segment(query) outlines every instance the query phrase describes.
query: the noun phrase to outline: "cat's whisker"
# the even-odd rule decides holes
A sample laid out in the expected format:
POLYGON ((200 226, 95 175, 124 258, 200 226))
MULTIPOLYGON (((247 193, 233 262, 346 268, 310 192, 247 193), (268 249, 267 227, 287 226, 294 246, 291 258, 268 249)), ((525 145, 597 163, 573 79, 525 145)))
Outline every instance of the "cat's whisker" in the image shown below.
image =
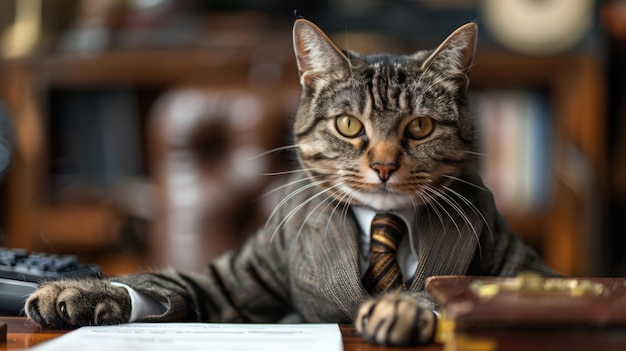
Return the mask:
POLYGON ((265 193, 261 195, 254 200, 252 201, 258 201, 276 192, 289 187, 298 183, 305 182, 306 182, 310 179, 307 178, 302 178, 300 179, 294 180, 281 185, 274 188, 265 192, 265 193))
MULTIPOLYGON (((335 214, 341 205, 342 206, 341 213, 343 213, 349 209, 352 202, 354 198, 354 194, 355 192, 345 187, 341 189, 342 196, 337 203, 333 209, 333 217, 335 214)), ((326 227, 325 232, 325 236, 328 235, 330 220, 326 227)), ((345 223, 345 217, 341 218, 341 223, 345 223)))
POLYGON ((292 144, 294 145, 287 145, 268 150, 257 155, 250 157, 249 160, 255 160, 271 154, 286 150, 294 149, 300 147, 296 144, 292 144))
POLYGON ((310 168, 306 169, 304 168, 300 168, 298 169, 283 171, 273 172, 265 173, 261 173, 258 175, 263 176, 276 176, 292 174, 303 172, 305 172, 309 170, 315 170, 315 168, 310 168))
POLYGON ((473 233, 477 240, 479 240, 478 233, 471 219, 467 213, 463 209, 450 195, 443 191, 437 190, 440 193, 440 197, 447 203, 456 211, 467 224, 473 233))
MULTIPOLYGON (((429 202, 429 200, 425 197, 423 193, 420 192, 415 194, 420 201, 424 204, 423 208, 424 207, 428 216, 428 223, 432 222, 432 218, 431 209, 433 207, 429 202)), ((445 230, 445 226, 438 212, 435 207, 434 211, 437 216, 444 227, 445 230)), ((417 206, 416 211, 417 213, 421 212, 421 207, 417 206)), ((416 216, 415 220, 418 221, 418 219, 416 216)))
MULTIPOLYGON (((416 197, 424 204, 426 204, 423 198, 421 197, 419 192, 416 192, 408 196, 409 199, 411 203, 413 210, 414 213, 416 214, 414 218, 414 222, 417 223, 418 221, 418 215, 420 206, 419 206, 415 197, 416 197)), ((428 212, 429 216, 429 222, 430 220, 430 212, 428 212)))
POLYGON ((489 157, 489 154, 485 153, 477 152, 475 151, 471 151, 467 150, 469 151, 464 151, 465 153, 478 156, 485 157, 489 157))
POLYGON ((345 192, 341 189, 339 187, 339 189, 335 191, 327 197, 324 201, 328 201, 325 207, 319 212, 317 217, 315 221, 315 223, 319 223, 319 221, 321 217, 327 210, 329 206, 333 204, 333 199, 335 199, 335 201, 341 202, 342 200, 345 196, 345 192), (342 195, 339 199, 339 194, 343 194, 342 195), (331 200, 329 201, 326 200, 331 200))
MULTIPOLYGON (((279 209, 300 193, 314 187, 327 183, 331 182, 335 179, 340 177, 339 176, 335 178, 326 179, 309 183, 299 188, 288 194, 277 204, 268 217, 265 225, 266 229, 272 219, 277 213, 279 209)), ((292 185, 303 181, 308 179, 304 178, 304 179, 297 180, 292 182, 291 181, 292 185)), ((310 181, 310 179, 307 180, 310 181)))
POLYGON ((348 215, 349 209, 350 208, 349 204, 351 201, 354 195, 350 194, 342 212, 342 223, 345 224, 346 219, 348 215))
MULTIPOLYGON (((480 243, 480 239, 475 227, 469 216, 461 207, 456 201, 450 197, 450 195, 440 190, 432 188, 428 190, 430 190, 434 192, 445 202, 453 209, 458 213, 461 218, 468 226, 472 232, 476 240, 478 249, 481 256, 482 254, 482 249, 480 243)), ((453 221, 456 226, 456 221, 455 221, 450 217, 453 221)))
MULTIPOLYGON (((339 207, 339 206, 343 204, 345 210, 345 207, 348 207, 351 202, 352 198, 351 191, 346 188, 341 188, 343 195, 339 200, 331 212, 330 217, 330 218, 334 217, 335 213, 339 207), (347 196, 347 201, 343 201, 347 196)), ((329 220, 326 226, 325 231, 325 236, 328 235, 330 223, 333 222, 329 220)))
POLYGON ((297 206, 289 211, 289 213, 279 222, 274 231, 271 237, 270 241, 272 241, 278 232, 279 229, 283 228, 284 225, 290 221, 293 216, 305 206, 322 194, 329 190, 339 186, 339 184, 330 187, 326 187, 307 199, 307 200, 301 203, 297 206))
MULTIPOLYGON (((445 232, 446 230, 446 226, 441 215, 435 206, 430 203, 430 201, 435 201, 432 199, 428 199, 427 195, 422 192, 421 192, 414 194, 421 200, 424 205, 425 210, 428 215, 428 222, 431 223, 433 219, 432 216, 431 211, 436 213, 435 214, 442 226, 445 232)), ((416 210, 421 212, 419 206, 416 210)), ((418 221, 418 219, 416 216, 415 220, 418 221)))
POLYGON ((476 239, 476 243, 480 246, 478 246, 479 253, 482 257, 482 251, 480 245, 480 238, 476 229, 476 227, 473 222, 468 213, 466 213, 463 209, 449 194, 442 192, 442 194, 445 198, 449 199, 451 205, 459 214, 473 233, 476 239))
POLYGON ((455 210, 470 227, 476 234, 476 231, 473 226, 473 224, 469 218, 469 217, 462 208, 450 195, 443 191, 439 189, 433 188, 435 189, 432 189, 438 193, 440 198, 446 202, 451 208, 455 210))
POLYGON ((449 179, 461 182, 468 185, 472 186, 480 190, 488 192, 489 191, 488 189, 484 187, 473 183, 467 180, 457 177, 442 173, 437 172, 437 174, 449 179))
POLYGON ((481 217, 481 219, 487 228, 489 232, 490 238, 493 242, 494 240, 493 233, 488 221, 487 220, 478 208, 469 200, 464 196, 451 188, 444 185, 443 187, 449 192, 453 194, 459 198, 462 201, 472 208, 472 209, 475 213, 481 217))
MULTIPOLYGON (((265 192, 264 194, 258 197, 258 198, 254 200, 257 201, 266 197, 276 192, 289 187, 295 184, 307 181, 309 179, 317 178, 321 178, 323 176, 310 176, 307 178, 303 178, 292 181, 285 184, 283 184, 265 192)), ((339 179, 339 176, 334 176, 333 178, 329 178, 329 180, 339 179)), ((304 169, 304 171, 311 170, 319 170, 316 168, 311 168, 307 169, 304 169)), ((297 171, 293 171, 293 173, 297 173, 297 171)))
MULTIPOLYGON (((446 214, 450 220, 457 230, 459 237, 459 239, 462 239, 462 232, 459 226, 454 219, 452 215, 445 207, 445 206, 438 201, 434 200, 434 204, 439 206, 446 214)), ((437 198, 441 199, 441 194, 433 188, 429 186, 425 186, 424 188, 425 192, 427 192, 431 194, 435 199, 437 198)))
POLYGON ((424 191, 420 191, 422 192, 415 193, 422 198, 428 209, 428 207, 432 208, 439 220, 442 226, 444 231, 447 231, 446 224, 443 218, 443 217, 437 207, 437 205, 439 205, 436 200, 433 196, 424 191))
MULTIPOLYGON (((424 192, 423 188, 424 184, 420 184, 419 187, 415 187, 416 191, 416 194, 422 202, 428 213, 429 219, 430 221, 431 212, 430 214, 430 209, 433 208, 438 216, 439 218, 439 214, 437 208, 432 205, 432 202, 438 201, 436 199, 429 195, 424 192)), ((442 224, 443 224, 441 217, 439 219, 442 224)))
MULTIPOLYGON (((342 189, 338 189, 335 193, 332 194, 336 201, 335 206, 330 213, 329 220, 326 221, 326 227, 324 230, 324 239, 328 234, 328 228, 330 224, 330 218, 332 218, 335 212, 340 205, 349 206, 350 201, 348 192, 342 189), (337 194, 341 194, 341 198, 337 198, 337 194), (348 196, 348 200, 343 200, 348 196)), ((332 198, 328 203, 324 209, 324 212, 329 208, 327 207, 333 204, 332 198)), ((318 221, 322 213, 316 217, 318 221)))
POLYGON ((345 225, 346 218, 350 208, 350 203, 353 199, 354 197, 353 193, 349 193, 348 195, 348 199, 346 202, 342 203, 343 208, 342 211, 341 223, 345 225))
MULTIPOLYGON (((328 200, 333 199, 336 194, 341 193, 341 190, 335 190, 324 199, 312 209, 311 209, 309 213, 302 222, 301 226, 300 226, 298 231, 296 237, 299 237, 300 233, 309 219, 316 211, 319 207, 325 203, 332 203, 332 201, 328 201, 328 200)), ((330 190, 341 185, 342 184, 338 184, 336 185, 327 189, 328 190, 330 190)), ((318 213, 318 217, 315 223, 320 220, 319 219, 319 215, 318 213)), ((327 204, 325 208, 327 208, 329 204, 327 204)), ((323 211, 319 213, 323 213, 323 211)))
MULTIPOLYGON (((258 201, 274 193, 297 183, 307 181, 307 178, 302 178, 297 180, 285 183, 270 190, 269 190, 254 200, 254 201, 258 201)), ((290 171, 286 171, 285 174, 303 172, 315 170, 317 171, 321 169, 318 168, 310 168, 306 169, 301 169, 290 171)), ((322 177, 320 176, 308 176, 308 179, 317 178, 322 177)), ((335 179, 337 178, 333 178, 331 179, 335 179)))

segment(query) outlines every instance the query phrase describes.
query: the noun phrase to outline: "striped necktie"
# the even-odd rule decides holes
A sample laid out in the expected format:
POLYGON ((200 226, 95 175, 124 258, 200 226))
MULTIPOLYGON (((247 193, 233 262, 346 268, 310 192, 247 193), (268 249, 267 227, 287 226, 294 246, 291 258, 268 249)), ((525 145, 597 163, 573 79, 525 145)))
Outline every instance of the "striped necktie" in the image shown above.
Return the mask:
POLYGON ((395 215, 387 213, 382 213, 375 216, 371 225, 371 238, 370 249, 371 253, 370 264, 366 272, 363 277, 363 284, 367 291, 372 295, 376 295, 382 292, 399 288, 403 286, 403 281, 398 263, 396 257, 396 253, 398 245, 407 231, 407 227, 402 219, 395 215))

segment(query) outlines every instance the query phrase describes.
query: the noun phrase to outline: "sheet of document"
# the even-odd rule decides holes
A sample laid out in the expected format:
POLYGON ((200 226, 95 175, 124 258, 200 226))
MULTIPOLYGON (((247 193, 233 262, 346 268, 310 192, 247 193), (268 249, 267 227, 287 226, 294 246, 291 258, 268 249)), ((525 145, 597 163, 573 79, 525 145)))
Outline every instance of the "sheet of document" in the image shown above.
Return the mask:
POLYGON ((343 351, 341 334, 337 324, 229 324, 195 323, 132 323, 113 326, 84 327, 37 346, 32 350, 43 351, 63 350, 118 351, 128 350, 139 351, 180 350, 242 351, 246 350, 263 351, 343 351))

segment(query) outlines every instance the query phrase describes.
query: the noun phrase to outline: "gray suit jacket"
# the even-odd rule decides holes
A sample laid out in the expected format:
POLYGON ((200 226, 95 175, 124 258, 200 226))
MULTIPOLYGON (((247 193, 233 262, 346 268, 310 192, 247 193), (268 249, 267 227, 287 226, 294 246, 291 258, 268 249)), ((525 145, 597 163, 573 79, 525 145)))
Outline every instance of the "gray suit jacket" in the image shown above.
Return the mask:
MULTIPOLYGON (((269 224, 250 238, 240 250, 227 253, 210 264, 206 272, 200 273, 164 272, 139 274, 115 279, 159 300, 168 302, 170 307, 164 314, 145 318, 151 321, 274 322, 289 313, 296 313, 306 322, 349 322, 355 317, 359 304, 369 296, 362 285, 359 265, 358 224, 350 211, 323 196, 316 196, 319 189, 308 187, 309 181, 303 180, 289 187, 285 195, 291 197, 270 220, 269 224)), ((408 290, 431 304, 436 309, 436 304, 424 290, 426 277, 440 275, 487 275, 510 276, 529 270, 548 275, 555 275, 538 257, 535 252, 522 243, 495 209, 492 195, 484 187, 473 168, 468 167, 463 176, 464 182, 458 181, 450 186, 449 199, 453 199, 455 204, 442 200, 435 204, 416 208, 416 238, 412 239, 419 257, 419 265, 408 290), (463 200, 456 194, 463 194, 463 200)))

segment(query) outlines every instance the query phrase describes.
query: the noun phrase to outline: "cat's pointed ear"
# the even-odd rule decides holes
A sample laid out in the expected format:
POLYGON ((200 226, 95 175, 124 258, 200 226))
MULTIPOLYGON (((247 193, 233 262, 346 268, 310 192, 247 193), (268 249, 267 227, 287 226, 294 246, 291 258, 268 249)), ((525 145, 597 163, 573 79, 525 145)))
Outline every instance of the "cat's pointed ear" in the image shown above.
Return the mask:
POLYGON ((455 71, 468 78, 472 65, 475 53, 478 33, 477 25, 474 23, 468 23, 458 28, 443 41, 439 46, 422 64, 422 69, 427 70, 433 63, 441 69, 450 69, 455 71))
POLYGON ((304 19, 297 19, 293 28, 293 43, 299 71, 301 85, 304 86, 311 84, 315 77, 322 73, 338 69, 345 69, 350 67, 350 61, 332 41, 328 38, 324 32, 311 22, 304 19))

